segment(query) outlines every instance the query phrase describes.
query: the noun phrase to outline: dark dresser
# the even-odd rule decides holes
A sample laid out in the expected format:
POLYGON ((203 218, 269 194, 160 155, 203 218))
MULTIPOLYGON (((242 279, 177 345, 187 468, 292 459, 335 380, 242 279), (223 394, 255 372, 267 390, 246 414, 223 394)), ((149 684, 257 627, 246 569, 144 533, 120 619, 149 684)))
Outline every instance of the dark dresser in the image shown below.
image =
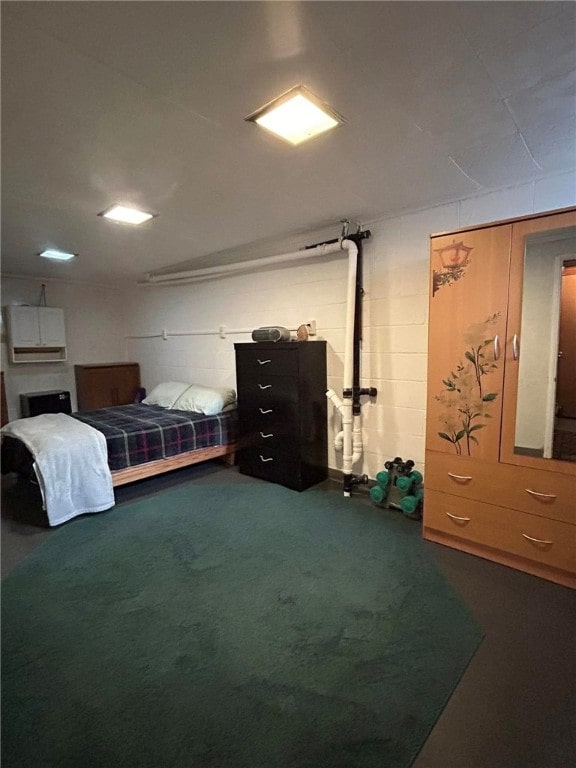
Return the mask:
POLYGON ((240 437, 243 445, 239 455, 239 469, 242 473, 275 482, 295 490, 301 491, 327 478, 327 404, 326 341, 307 342, 263 342, 235 344, 240 437))

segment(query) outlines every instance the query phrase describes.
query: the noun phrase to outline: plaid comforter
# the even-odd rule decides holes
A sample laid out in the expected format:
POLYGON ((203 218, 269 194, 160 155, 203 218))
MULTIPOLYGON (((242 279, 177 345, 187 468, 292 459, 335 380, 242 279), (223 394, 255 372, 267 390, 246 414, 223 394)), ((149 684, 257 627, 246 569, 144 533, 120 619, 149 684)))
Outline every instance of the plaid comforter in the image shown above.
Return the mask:
POLYGON ((73 413, 73 417, 93 427, 103 433, 107 442, 109 467, 113 471, 155 460, 171 457, 187 451, 227 444, 235 440, 237 415, 235 410, 213 416, 174 410, 169 410, 156 406, 140 404, 133 404, 90 411, 73 413))

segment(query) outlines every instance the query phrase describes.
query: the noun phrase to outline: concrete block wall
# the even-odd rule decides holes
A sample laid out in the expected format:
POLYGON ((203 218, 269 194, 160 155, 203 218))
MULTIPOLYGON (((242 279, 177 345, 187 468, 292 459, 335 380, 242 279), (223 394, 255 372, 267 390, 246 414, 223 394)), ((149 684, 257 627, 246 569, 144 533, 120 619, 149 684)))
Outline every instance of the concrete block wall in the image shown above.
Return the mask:
MULTIPOLYGON (((250 333, 227 333, 223 339, 217 335, 135 340, 128 336, 195 330, 246 329, 275 324, 295 328, 305 321, 316 320, 319 338, 326 338, 328 349, 328 385, 340 393, 342 387, 347 258, 332 255, 320 261, 299 263, 180 287, 106 287, 55 281, 47 283, 48 304, 65 308, 68 343, 68 363, 12 366, 7 360, 5 338, 2 338, 2 367, 6 376, 10 418, 18 418, 18 393, 58 388, 70 389, 75 406, 74 364, 134 360, 141 364, 143 385, 149 390, 160 381, 179 380, 235 387, 234 341, 250 341, 250 333)), ((385 461, 397 455, 414 460, 423 470, 424 452, 426 386, 429 237, 432 233, 576 204, 576 180, 572 172, 421 210, 362 223, 373 232, 370 240, 365 240, 362 367, 362 385, 378 387, 378 399, 363 406, 364 456, 353 471, 374 477, 385 461)), ((234 255, 243 259, 289 252, 305 245, 339 236, 339 223, 333 226, 239 249, 234 255)), ((37 303, 42 279, 4 278, 2 286, 2 306, 14 302, 37 303)), ((341 456, 332 448, 332 438, 340 428, 340 420, 329 403, 330 467, 341 468, 341 456)))
MULTIPOLYGON (((362 385, 378 387, 378 397, 363 407, 364 456, 353 471, 374 477, 386 460, 397 456, 413 459, 422 471, 424 460, 427 344, 429 234, 576 204, 576 185, 573 173, 564 174, 491 192, 423 210, 362 223, 373 232, 370 240, 365 240, 362 367, 362 385)), ((128 334, 155 334, 161 331, 216 330, 223 324, 230 330, 276 324, 294 328, 310 319, 317 321, 318 337, 326 339, 328 346, 328 385, 340 393, 342 387, 347 259, 332 255, 321 262, 295 264, 234 277, 176 287, 139 288, 130 292, 128 334)), ((150 388, 161 381, 171 379, 218 385, 235 386, 233 342, 250 340, 250 334, 227 334, 225 340, 214 335, 128 341, 128 355, 141 363, 144 386, 150 388)), ((286 252, 339 234, 337 223, 333 228, 255 246, 238 255, 244 259, 286 252)), ((340 419, 329 404, 330 468, 341 468, 341 456, 332 447, 333 437, 340 428, 340 419)))
POLYGON ((117 362, 125 359, 126 352, 124 303, 124 291, 105 286, 43 279, 3 277, 1 292, 2 307, 12 304, 26 304, 35 305, 39 303, 42 281, 46 286, 46 305, 64 309, 67 345, 67 361, 60 363, 28 363, 14 364, 9 362, 6 332, 3 322, 1 337, 1 362, 5 377, 8 412, 11 421, 20 417, 19 393, 62 389, 71 392, 72 409, 76 410, 76 398, 74 364, 106 362, 117 362))

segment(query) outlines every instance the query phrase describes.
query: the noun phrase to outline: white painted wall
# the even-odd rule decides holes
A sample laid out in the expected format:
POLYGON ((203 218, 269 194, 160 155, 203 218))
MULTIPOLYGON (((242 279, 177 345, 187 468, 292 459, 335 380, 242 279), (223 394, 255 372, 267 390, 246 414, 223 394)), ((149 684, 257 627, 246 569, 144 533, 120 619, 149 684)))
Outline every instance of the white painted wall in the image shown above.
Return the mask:
MULTIPOLYGON (((328 385, 338 392, 342 389, 345 305, 346 259, 330 255, 325 261, 264 270, 260 272, 178 287, 133 287, 125 291, 48 282, 48 304, 65 308, 69 343, 68 365, 19 368, 7 364, 3 350, 3 370, 7 371, 11 416, 19 392, 62 387, 74 392, 73 363, 133 360, 141 364, 143 386, 149 389, 162 380, 181 380, 216 385, 235 385, 234 341, 250 341, 249 334, 185 337, 173 339, 124 340, 124 335, 154 334, 163 331, 253 327, 272 324, 294 327, 313 318, 318 324, 318 337, 328 340, 328 385)), ((423 210, 362 223, 372 231, 372 238, 365 242, 365 287, 362 385, 378 387, 378 399, 363 408, 364 456, 353 471, 374 476, 391 457, 412 458, 422 470, 424 458, 427 342, 429 234, 437 232, 576 204, 576 183, 574 175, 568 173, 423 210)), ((340 235, 338 224, 330 228, 239 249, 238 256, 245 259, 287 252, 308 244, 340 235)), ((20 300, 37 303, 41 282, 4 280, 2 304, 20 300)), ((340 423, 329 404, 330 446, 340 423)), ((341 456, 330 448, 329 467, 341 468, 341 456)))
MULTIPOLYGON (((386 460, 396 457, 411 458, 423 469, 424 457, 427 339, 429 234, 437 232, 576 204, 576 186, 574 174, 563 174, 540 181, 532 182, 397 217, 363 223, 372 231, 372 238, 364 243, 365 263, 364 336, 362 360, 362 385, 378 387, 377 400, 363 407, 364 457, 353 470, 374 477, 386 460)), ((128 334, 139 334, 219 328, 250 328, 272 324, 294 327, 313 318, 317 321, 318 337, 328 341, 328 385, 338 392, 342 390, 344 335, 346 259, 331 256, 321 263, 311 263, 176 287, 141 287, 130 292, 128 334)), ((249 334, 168 339, 134 340, 128 343, 128 356, 141 363, 143 384, 149 389, 160 381, 172 379, 235 386, 233 342, 250 340, 249 334)), ((245 259, 286 252, 339 234, 339 226, 330 229, 239 250, 239 257, 245 259)), ((330 446, 335 433, 340 429, 339 420, 329 404, 330 446)), ((330 448, 329 464, 333 469, 341 467, 341 456, 330 448)))
POLYGON ((5 325, 2 321, 1 344, 1 362, 5 377, 8 411, 10 420, 20 417, 19 393, 61 389, 70 391, 73 410, 77 409, 74 373, 74 364, 106 362, 117 362, 126 359, 125 338, 125 311, 124 292, 106 286, 82 284, 59 281, 43 281, 39 279, 5 277, 2 281, 1 300, 2 307, 12 304, 39 304, 42 281, 46 286, 46 305, 64 308, 66 329, 68 358, 66 363, 13 364, 9 362, 5 325))

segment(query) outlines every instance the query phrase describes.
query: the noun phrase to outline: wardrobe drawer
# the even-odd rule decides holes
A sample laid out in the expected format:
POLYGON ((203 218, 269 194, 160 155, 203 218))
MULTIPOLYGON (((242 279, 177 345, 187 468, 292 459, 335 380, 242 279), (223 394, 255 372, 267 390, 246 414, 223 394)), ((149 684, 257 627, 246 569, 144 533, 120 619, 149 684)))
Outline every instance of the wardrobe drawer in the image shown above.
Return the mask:
POLYGON ((424 510, 424 532, 430 529, 467 542, 538 563, 567 572, 576 573, 576 526, 530 514, 431 490, 426 490, 424 510))
POLYGON ((294 349, 271 349, 269 345, 264 348, 258 348, 258 344, 237 351, 237 367, 238 375, 250 380, 262 376, 290 376, 297 377, 299 373, 297 342, 294 349))
POLYGON ((569 475, 514 466, 500 463, 494 464, 459 456, 449 456, 429 451, 426 453, 425 472, 425 483, 427 488, 479 501, 488 500, 492 504, 569 523, 576 523, 576 478, 569 475))

